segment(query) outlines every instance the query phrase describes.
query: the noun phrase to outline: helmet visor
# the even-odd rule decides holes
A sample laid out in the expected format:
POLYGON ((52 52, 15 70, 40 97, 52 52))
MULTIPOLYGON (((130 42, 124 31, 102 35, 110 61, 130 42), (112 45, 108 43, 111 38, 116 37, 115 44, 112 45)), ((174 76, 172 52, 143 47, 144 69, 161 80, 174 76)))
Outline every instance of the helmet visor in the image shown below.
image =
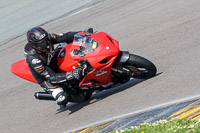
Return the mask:
POLYGON ((48 38, 47 38, 43 40, 39 43, 37 43, 38 45, 38 49, 45 51, 48 51, 49 50, 50 42, 48 38))
POLYGON ((50 49, 50 41, 49 37, 46 37, 46 38, 39 42, 35 43, 33 43, 32 47, 33 45, 33 49, 34 47, 37 51, 44 52, 48 52, 50 49))

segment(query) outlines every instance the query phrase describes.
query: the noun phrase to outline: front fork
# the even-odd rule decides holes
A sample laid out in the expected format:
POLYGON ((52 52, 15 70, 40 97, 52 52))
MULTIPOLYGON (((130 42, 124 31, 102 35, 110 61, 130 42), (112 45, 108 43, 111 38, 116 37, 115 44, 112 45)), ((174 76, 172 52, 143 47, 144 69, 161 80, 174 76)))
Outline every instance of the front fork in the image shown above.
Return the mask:
POLYGON ((116 60, 115 61, 113 66, 114 66, 112 69, 112 71, 119 74, 123 76, 129 76, 129 77, 133 76, 133 73, 128 69, 124 67, 123 68, 123 64, 124 64, 128 61, 129 57, 129 52, 127 51, 120 51, 118 56, 116 60))

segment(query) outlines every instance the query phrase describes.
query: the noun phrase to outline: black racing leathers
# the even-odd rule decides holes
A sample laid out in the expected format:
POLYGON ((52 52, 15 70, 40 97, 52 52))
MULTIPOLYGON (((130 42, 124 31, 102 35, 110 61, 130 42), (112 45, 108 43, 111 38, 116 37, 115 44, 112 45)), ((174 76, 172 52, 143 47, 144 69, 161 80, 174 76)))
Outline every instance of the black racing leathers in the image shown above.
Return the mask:
MULTIPOLYGON (((66 73, 56 73, 57 63, 57 55, 59 51, 54 50, 54 47, 52 51, 53 52, 45 53, 39 53, 28 44, 27 43, 24 49, 24 50, 26 58, 26 61, 31 71, 33 76, 38 83, 40 84, 44 82, 45 81, 49 81, 49 82, 54 84, 61 83, 66 81, 66 73)), ((76 32, 70 32, 63 34, 59 35, 53 34, 50 35, 50 41, 52 45, 55 44, 64 42, 69 43, 73 42, 74 34, 78 33, 76 32)))

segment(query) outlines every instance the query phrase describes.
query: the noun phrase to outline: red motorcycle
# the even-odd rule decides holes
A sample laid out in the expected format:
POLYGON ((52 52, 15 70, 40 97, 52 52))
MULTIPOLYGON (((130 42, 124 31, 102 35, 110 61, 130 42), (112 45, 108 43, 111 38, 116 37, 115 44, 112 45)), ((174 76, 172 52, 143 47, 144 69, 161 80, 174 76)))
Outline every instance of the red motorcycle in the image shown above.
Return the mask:
MULTIPOLYGON (((104 32, 92 33, 79 32, 79 33, 75 35, 73 43, 63 46, 58 55, 57 60, 59 70, 57 71, 62 72, 71 71, 78 67, 82 67, 84 71, 83 70, 83 75, 84 75, 81 79, 77 80, 68 81, 59 85, 70 95, 70 102, 80 102, 89 99, 94 91, 101 91, 123 83, 128 82, 132 78, 148 79, 156 75, 157 70, 154 64, 150 61, 142 57, 132 54, 127 51, 119 51, 119 42, 111 37, 111 36, 104 32)), ((25 59, 19 61, 12 64, 11 68, 11 72, 20 77, 25 79, 36 83, 26 63, 25 59)), ((54 100, 53 96, 46 92, 36 92, 35 95, 36 98, 42 100, 54 100)))

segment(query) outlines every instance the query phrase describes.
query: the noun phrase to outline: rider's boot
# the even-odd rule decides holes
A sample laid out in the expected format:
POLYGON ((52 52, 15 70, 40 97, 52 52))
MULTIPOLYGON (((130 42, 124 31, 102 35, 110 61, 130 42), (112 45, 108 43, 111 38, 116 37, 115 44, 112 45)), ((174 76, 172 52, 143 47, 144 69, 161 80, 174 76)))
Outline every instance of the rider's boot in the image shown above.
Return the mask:
POLYGON ((57 103, 60 107, 61 108, 65 108, 67 103, 68 103, 69 99, 69 95, 65 92, 61 92, 63 93, 59 93, 57 99, 56 98, 57 103))
POLYGON ((60 107, 61 108, 65 108, 67 103, 69 102, 69 96, 66 92, 62 91, 64 90, 60 87, 56 89, 52 92, 53 97, 55 98, 57 103, 60 107))

